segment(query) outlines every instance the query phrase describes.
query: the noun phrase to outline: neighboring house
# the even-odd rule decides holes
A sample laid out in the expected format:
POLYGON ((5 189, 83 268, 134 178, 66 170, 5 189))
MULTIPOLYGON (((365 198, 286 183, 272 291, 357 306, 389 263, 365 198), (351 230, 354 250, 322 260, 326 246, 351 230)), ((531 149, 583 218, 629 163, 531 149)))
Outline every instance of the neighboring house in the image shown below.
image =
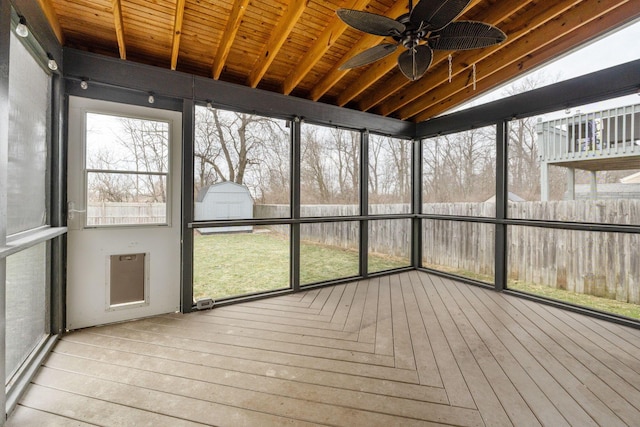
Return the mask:
MULTIPOLYGON (((619 183, 597 184, 597 199, 617 200, 618 199, 640 199, 640 183, 619 183)), ((575 186, 574 199, 588 199, 593 198, 591 192, 591 184, 579 184, 575 186)), ((564 200, 571 200, 567 191, 564 196, 564 200)))
MULTIPOLYGON (((631 170, 638 169, 640 162, 640 104, 627 106, 570 116, 537 124, 537 132, 541 155, 541 200, 546 201, 549 197, 548 173, 551 165, 568 168, 569 172, 565 199, 575 199, 578 188, 575 183, 575 168, 592 172, 588 192, 593 200, 602 196, 598 187, 604 188, 603 184, 597 185, 597 172, 608 170, 631 170)), ((631 182, 622 182, 626 184, 635 182, 640 177, 632 175, 631 182)))
MULTIPOLYGON (((513 202, 523 202, 526 200, 524 199, 518 195, 512 192, 508 192, 508 201, 513 202)), ((495 203, 496 199, 495 195, 485 201, 485 203, 495 203)))

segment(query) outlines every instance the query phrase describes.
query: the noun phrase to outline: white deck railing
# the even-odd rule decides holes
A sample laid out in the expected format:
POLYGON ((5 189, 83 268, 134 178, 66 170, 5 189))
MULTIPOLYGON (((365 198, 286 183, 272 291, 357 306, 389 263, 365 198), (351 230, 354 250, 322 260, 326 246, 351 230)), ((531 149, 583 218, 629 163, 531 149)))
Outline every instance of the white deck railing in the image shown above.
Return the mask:
POLYGON ((640 155, 640 104, 636 104, 583 114, 579 114, 545 122, 541 122, 537 126, 538 141, 541 151, 541 160, 548 163, 599 158, 633 156, 640 155))

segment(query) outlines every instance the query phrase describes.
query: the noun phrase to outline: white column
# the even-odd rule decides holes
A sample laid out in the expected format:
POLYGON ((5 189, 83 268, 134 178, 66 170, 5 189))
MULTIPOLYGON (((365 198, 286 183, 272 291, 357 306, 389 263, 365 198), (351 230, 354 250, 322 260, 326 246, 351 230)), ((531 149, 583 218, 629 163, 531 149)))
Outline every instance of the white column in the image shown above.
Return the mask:
POLYGON ((596 200, 598 198, 597 193, 597 171, 591 171, 590 176, 590 197, 592 200, 596 200))
POLYGON ((549 171, 550 165, 546 162, 541 162, 540 168, 541 180, 541 201, 549 201, 549 171))
POLYGON ((575 169, 573 168, 568 168, 567 177, 567 195, 568 195, 567 199, 570 200, 575 200, 575 169))

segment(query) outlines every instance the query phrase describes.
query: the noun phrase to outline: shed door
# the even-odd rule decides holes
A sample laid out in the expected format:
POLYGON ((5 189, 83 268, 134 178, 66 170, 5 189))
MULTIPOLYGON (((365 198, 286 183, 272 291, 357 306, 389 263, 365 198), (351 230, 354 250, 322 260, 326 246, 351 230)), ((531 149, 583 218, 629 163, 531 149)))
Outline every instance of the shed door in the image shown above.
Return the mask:
POLYGON ((246 208, 247 204, 244 199, 240 195, 229 193, 222 193, 216 195, 219 199, 214 201, 214 211, 216 218, 229 219, 237 219, 250 218, 252 211, 247 212, 246 208))
POLYGON ((180 168, 181 113, 72 97, 69 102, 68 200, 67 323, 68 330, 178 311, 180 302, 180 168))

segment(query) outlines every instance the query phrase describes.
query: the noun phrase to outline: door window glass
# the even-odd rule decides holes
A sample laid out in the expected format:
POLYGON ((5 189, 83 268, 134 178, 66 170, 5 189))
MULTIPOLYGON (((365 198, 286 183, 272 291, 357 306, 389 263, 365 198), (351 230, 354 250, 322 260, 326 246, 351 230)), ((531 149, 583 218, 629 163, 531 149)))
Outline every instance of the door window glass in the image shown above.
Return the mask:
POLYGON ((170 127, 169 122, 93 113, 86 113, 86 189, 87 205, 86 226, 95 226, 159 224, 168 224, 168 212, 167 208, 169 164, 169 144, 170 127))

